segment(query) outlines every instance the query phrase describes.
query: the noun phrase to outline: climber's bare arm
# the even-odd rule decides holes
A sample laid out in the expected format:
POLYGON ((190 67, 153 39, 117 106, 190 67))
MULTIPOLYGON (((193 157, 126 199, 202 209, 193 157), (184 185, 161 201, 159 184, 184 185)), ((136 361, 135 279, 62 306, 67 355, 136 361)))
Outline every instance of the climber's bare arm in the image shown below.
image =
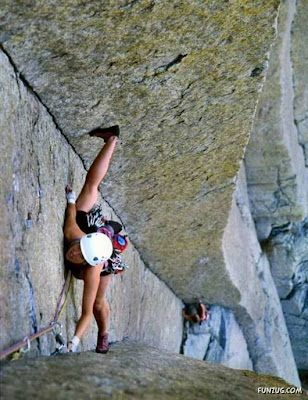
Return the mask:
POLYGON ((201 321, 206 319, 207 313, 206 307, 205 307, 203 303, 199 303, 199 305, 200 315, 199 313, 200 319, 201 321))
POLYGON ((182 310, 182 314, 184 319, 189 320, 191 320, 191 316, 187 314, 186 314, 184 310, 182 310))
POLYGON ((76 208, 75 204, 68 203, 66 210, 66 213, 64 227, 64 235, 67 241, 69 241, 69 242, 73 240, 78 239, 85 235, 85 233, 79 228, 77 223, 76 222, 76 208))

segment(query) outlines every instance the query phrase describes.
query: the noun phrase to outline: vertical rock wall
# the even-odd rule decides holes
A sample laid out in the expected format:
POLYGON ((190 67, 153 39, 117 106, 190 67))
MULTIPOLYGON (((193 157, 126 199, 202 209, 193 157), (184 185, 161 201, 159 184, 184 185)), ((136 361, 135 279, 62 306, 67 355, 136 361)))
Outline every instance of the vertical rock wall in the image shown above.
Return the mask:
POLYGON ((193 357, 237 368, 253 369, 257 371, 283 377, 288 381, 300 386, 297 370, 293 355, 288 331, 267 255, 260 246, 250 208, 244 163, 243 162, 237 181, 228 223, 223 235, 223 247, 225 258, 225 263, 231 280, 238 289, 240 296, 239 306, 234 308, 232 312, 216 306, 210 308, 210 320, 200 326, 190 326, 186 324, 183 352, 193 357))
POLYGON ((208 307, 210 318, 200 325, 187 322, 185 324, 185 331, 184 335, 185 339, 183 345, 183 354, 195 358, 217 364, 221 364, 232 368, 249 370, 253 369, 245 338, 232 312, 217 306, 208 307))
POLYGON ((308 11, 307 2, 304 0, 297 0, 296 7, 291 34, 291 42, 292 46, 291 51, 291 60, 292 64, 294 96, 293 102, 294 122, 297 129, 298 138, 298 142, 303 149, 304 153, 306 167, 308 167, 308 87, 308 48, 304 41, 305 41, 308 36, 308 11))
MULTIPOLYGON (((286 238, 291 238, 286 247, 287 254, 290 244, 294 244, 294 257, 288 257, 289 264, 293 259, 295 264, 291 269, 295 271, 291 278, 292 280, 292 287, 286 298, 282 303, 284 310, 294 352, 296 361, 299 369, 306 371, 306 378, 308 373, 308 276, 308 210, 305 219, 301 222, 293 222, 291 230, 287 233, 286 238)), ((293 102, 294 121, 297 131, 299 145, 303 148, 306 170, 308 170, 308 46, 302 42, 308 38, 308 6, 306 1, 302 0, 298 0, 292 28, 292 44, 291 59, 293 70, 294 101, 293 102)), ((308 197, 308 176, 304 185, 308 197)), ((289 275, 286 279, 290 282, 289 275)))
POLYGON ((304 65, 306 48, 304 44, 306 21, 295 19, 296 15, 307 13, 307 6, 302 5, 298 11, 296 7, 302 3, 294 0, 282 3, 279 20, 278 38, 271 52, 270 65, 262 94, 260 98, 253 130, 245 156, 249 194, 254 218, 257 224, 257 229, 260 240, 266 239, 269 235, 273 226, 277 226, 288 223, 290 219, 299 221, 304 219, 308 213, 308 192, 307 188, 308 176, 305 158, 304 147, 307 140, 304 125, 304 120, 300 123, 300 119, 305 119, 303 108, 305 107, 307 92, 307 78, 304 65), (296 37, 297 45, 292 46, 291 28, 301 32, 301 42, 298 33, 296 37), (296 70, 293 69, 291 55, 294 51, 296 55, 296 70), (294 85, 298 93, 295 100, 294 85), (301 125, 300 135, 296 125, 301 125), (303 54, 299 56, 299 53, 303 47, 303 54), (299 80, 297 80, 297 74, 300 69, 299 80), (297 102, 300 106, 296 106, 297 102))
MULTIPOLYGON (((307 370, 307 357, 308 263, 308 241, 307 208, 308 186, 307 163, 307 84, 308 80, 307 49, 303 42, 306 36, 308 8, 303 2, 283 1, 280 10, 277 39, 272 49, 266 83, 260 98, 250 142, 246 150, 245 161, 238 176, 228 224, 224 232, 223 243, 225 261, 229 276, 238 290, 240 306, 232 308, 242 331, 237 337, 242 337, 244 345, 238 347, 242 363, 251 358, 254 370, 276 374, 299 384, 293 351, 298 369, 307 370)), ((228 358, 228 352, 220 343, 231 343, 237 324, 229 324, 228 334, 224 337, 224 326, 211 321, 200 327, 186 327, 187 336, 184 345, 184 353, 203 359, 211 358, 211 342, 216 351, 212 359, 224 363, 228 358), (213 333, 213 325, 217 333, 213 333)))
POLYGON ((269 263, 259 244, 253 220, 250 211, 244 163, 240 171, 227 226, 224 233, 223 246, 226 264, 231 279, 241 295, 239 306, 234 309, 237 320, 242 329, 247 343, 250 356, 253 362, 254 370, 266 373, 271 373, 285 378, 290 382, 299 384, 297 371, 284 318, 276 288, 271 273, 269 263))
POLYGON ((253 130, 245 155, 249 196, 253 217, 256 223, 258 236, 262 247, 269 260, 272 274, 280 297, 298 368, 308 370, 308 299, 307 295, 308 285, 308 229, 307 225, 308 207, 308 173, 307 154, 308 132, 308 64, 306 39, 307 35, 308 7, 306 1, 282 1, 279 22, 278 39, 273 48, 270 60, 270 65, 263 91, 260 98, 253 130))
MULTIPOLYGON (((126 129, 126 143, 119 151, 108 179, 102 189, 128 223, 133 237, 149 265, 161 275, 176 292, 188 300, 200 295, 207 300, 232 308, 234 314, 217 308, 213 315, 212 342, 207 343, 209 331, 204 333, 205 358, 243 368, 251 368, 250 359, 255 370, 276 374, 295 384, 299 383, 282 311, 270 271, 268 259, 259 246, 247 199, 244 167, 237 180, 237 173, 249 132, 256 102, 266 68, 266 54, 273 36, 272 26, 278 1, 261 1, 255 2, 193 2, 193 6, 169 3, 167 11, 160 2, 125 3, 119 11, 113 4, 103 9, 95 2, 81 5, 77 14, 74 3, 64 7, 60 1, 42 6, 37 1, 25 8, 21 2, 2 10, 1 38, 20 69, 51 110, 87 163, 93 158, 100 140, 81 136, 93 127, 118 122, 126 129), (241 360, 232 351, 240 337, 241 360), (224 340, 225 325, 231 329, 224 340), (116 181, 119 192, 112 190, 116 181), (151 44, 158 43, 159 51, 151 44), (236 181, 236 193, 232 196, 236 181)), ((79 191, 85 172, 79 159, 56 129, 51 118, 39 102, 27 93, 8 66, 8 79, 3 75, 3 133, 3 146, 6 169, 2 197, 10 212, 3 215, 5 226, 10 226, 4 234, 4 278, 10 284, 3 288, 3 318, 7 325, 3 338, 5 344, 12 340, 11 328, 20 315, 17 332, 33 331, 50 320, 63 279, 61 237, 61 227, 65 205, 63 187, 70 180, 79 191), (39 265, 47 266, 49 275, 57 278, 49 284, 39 265), (24 227, 30 212, 33 219, 24 227), (14 255, 13 260, 5 258, 7 254, 14 255), (11 311, 14 301, 17 311, 11 311)), ((268 238, 274 224, 282 225, 290 218, 303 219, 307 210, 305 184, 305 111, 299 107, 295 114, 296 126, 289 111, 293 99, 290 57, 290 29, 295 11, 295 2, 282 2, 279 39, 271 60, 279 60, 279 66, 273 67, 267 94, 269 101, 263 108, 261 100, 251 146, 247 151, 248 188, 259 239, 268 238), (297 127, 300 146, 290 139, 296 132, 297 127), (274 122, 272 129, 266 119, 270 114, 274 122), (277 106, 272 97, 283 100, 277 106)), ((136 338, 164 348, 178 349, 182 329, 179 300, 143 266, 137 253, 131 248, 126 256, 129 264, 140 266, 113 280, 110 295, 112 312, 111 331, 112 339, 136 338)), ((70 336, 81 308, 81 282, 74 281, 64 320, 70 336)), ((83 341, 84 348, 93 347, 95 328, 94 324, 83 341)), ((38 345, 44 353, 52 347, 51 339, 44 338, 38 345)), ((299 87, 294 102, 301 104, 305 94, 299 87)), ((300 72, 303 59, 298 50, 296 66, 300 72)), ((300 42, 301 30, 295 30, 295 38, 300 42)), ((116 218, 109 207, 105 204, 106 213, 116 218)), ((298 75, 302 83, 306 77, 298 75)))
MULTIPOLYGON (((27 89, 10 64, 5 54, 0 53, 0 122, 1 144, 1 282, 1 349, 5 348, 28 335, 47 325, 52 321, 64 279, 63 250, 63 237, 62 228, 66 203, 64 188, 69 181, 78 192, 81 188, 85 175, 85 171, 79 158, 56 127, 52 118, 34 95, 27 89)), ((124 256, 130 268, 123 276, 114 276, 108 295, 111 307, 111 340, 119 340, 126 338, 140 340, 159 348, 179 351, 182 335, 181 301, 155 276, 145 266, 132 244, 124 256)), ((59 320, 64 326, 64 336, 71 337, 81 310, 82 282, 73 279, 67 304, 59 320)), ((48 354, 55 349, 55 341, 51 333, 32 343, 32 353, 48 354)), ((81 349, 92 349, 96 343, 97 330, 94 321, 83 339, 81 349)), ((107 218, 117 219, 110 207, 102 201, 107 218)))

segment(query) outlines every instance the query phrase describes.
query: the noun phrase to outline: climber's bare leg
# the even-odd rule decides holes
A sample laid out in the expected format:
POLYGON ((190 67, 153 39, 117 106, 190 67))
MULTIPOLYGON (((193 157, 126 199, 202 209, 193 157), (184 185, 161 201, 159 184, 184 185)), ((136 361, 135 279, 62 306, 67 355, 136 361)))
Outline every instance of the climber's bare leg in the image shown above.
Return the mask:
POLYGON ((87 212, 89 212, 97 200, 98 194, 98 187, 107 172, 110 162, 112 156, 118 139, 116 136, 111 136, 101 150, 91 166, 87 174, 85 183, 76 203, 76 211, 81 210, 87 212))
POLYGON ((106 294, 111 280, 111 275, 101 276, 99 288, 98 287, 96 298, 94 304, 93 311, 98 327, 98 331, 100 335, 108 332, 109 328, 110 309, 106 298, 106 294))
MULTIPOLYGON (((84 333, 90 324, 93 314, 93 308, 100 282, 101 267, 97 266, 98 267, 90 267, 84 270, 82 276, 83 281, 84 279, 84 286, 82 302, 82 314, 77 324, 75 332, 75 336, 81 339, 84 333)), ((70 351, 72 346, 71 343, 68 346, 68 351, 70 351)))

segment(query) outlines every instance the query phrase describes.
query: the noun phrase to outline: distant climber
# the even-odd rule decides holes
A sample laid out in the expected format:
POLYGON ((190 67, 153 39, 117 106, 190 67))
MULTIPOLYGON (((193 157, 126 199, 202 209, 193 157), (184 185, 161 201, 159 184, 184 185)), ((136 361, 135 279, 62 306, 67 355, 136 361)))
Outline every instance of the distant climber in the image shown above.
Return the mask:
POLYGON ((128 244, 126 236, 120 235, 122 225, 114 221, 107 221, 104 217, 101 207, 97 204, 98 192, 98 187, 107 172, 119 135, 119 126, 114 126, 107 129, 98 129, 91 131, 88 135, 102 138, 105 143, 88 171, 84 185, 77 201, 75 193, 70 186, 66 186, 67 206, 64 227, 66 263, 76 278, 84 281, 82 304, 82 314, 77 324, 74 337, 68 344, 68 351, 75 351, 81 338, 90 324, 93 313, 98 327, 98 334, 96 352, 101 353, 107 353, 109 346, 108 334, 110 309, 105 296, 111 279, 111 275, 123 272, 127 267, 121 256, 128 244))
POLYGON ((207 321, 209 318, 209 313, 204 304, 200 301, 196 304, 186 304, 184 309, 182 310, 184 319, 193 323, 198 323, 200 324, 200 326, 203 321, 207 321))

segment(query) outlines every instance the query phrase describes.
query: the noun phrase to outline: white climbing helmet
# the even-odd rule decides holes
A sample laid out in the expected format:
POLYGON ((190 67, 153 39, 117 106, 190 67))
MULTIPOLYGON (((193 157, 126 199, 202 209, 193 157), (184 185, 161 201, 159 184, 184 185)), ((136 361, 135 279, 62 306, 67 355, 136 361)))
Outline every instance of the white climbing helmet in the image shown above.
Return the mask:
POLYGON ((113 246, 111 241, 106 234, 95 232, 97 233, 91 233, 86 235, 81 238, 80 243, 81 250, 84 257, 88 264, 92 266, 96 266, 102 264, 111 257, 113 250, 113 246))

